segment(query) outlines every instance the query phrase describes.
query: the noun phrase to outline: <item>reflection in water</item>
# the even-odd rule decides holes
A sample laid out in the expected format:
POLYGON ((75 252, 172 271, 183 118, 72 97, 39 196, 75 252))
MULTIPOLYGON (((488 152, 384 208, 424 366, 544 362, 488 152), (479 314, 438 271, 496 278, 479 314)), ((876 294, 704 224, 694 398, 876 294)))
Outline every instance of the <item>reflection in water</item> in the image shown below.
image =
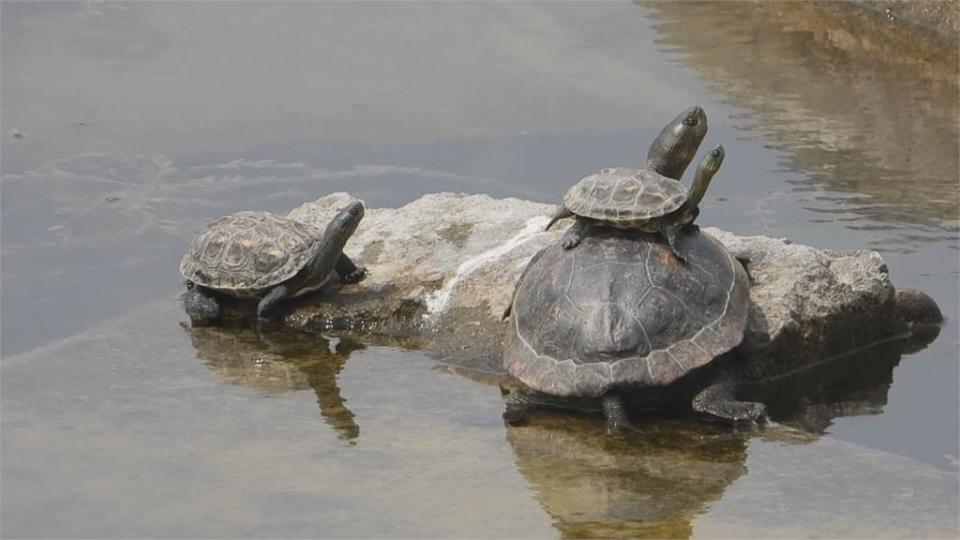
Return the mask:
POLYGON ((302 335, 281 331, 262 335, 248 328, 191 327, 184 325, 199 358, 211 369, 231 383, 250 387, 271 394, 303 390, 310 387, 314 390, 321 413, 325 421, 336 430, 339 438, 353 442, 359 436, 360 430, 354 419, 354 415, 346 406, 338 385, 337 377, 353 351, 366 348, 363 344, 347 339, 330 340, 316 335, 302 335))
POLYGON ((691 520, 711 502, 720 498, 725 488, 745 473, 746 442, 740 437, 698 437, 702 430, 687 430, 666 424, 652 425, 644 436, 611 436, 606 433, 601 423, 551 414, 530 426, 507 428, 507 439, 516 455, 517 467, 536 491, 540 503, 555 521, 555 525, 566 537, 689 537, 692 531, 691 520))
POLYGON ((799 427, 810 433, 824 434, 837 417, 880 414, 887 403, 888 392, 893 382, 893 374, 903 355, 922 350, 939 335, 939 326, 917 328, 910 337, 878 344, 863 350, 843 355, 788 376, 745 391, 744 398, 768 403, 768 412, 775 421, 799 427))
POLYGON ((711 87, 735 106, 753 112, 734 117, 737 127, 783 151, 782 168, 804 175, 793 187, 799 193, 812 193, 802 203, 821 220, 843 222, 852 229, 888 231, 879 248, 897 251, 914 251, 917 243, 956 238, 958 210, 958 52, 949 48, 925 49, 914 36, 870 28, 875 19, 846 13, 836 18, 832 3, 722 2, 644 2, 661 37, 659 43, 678 62, 696 70, 711 87), (824 188, 841 193, 822 194, 824 188))
MULTIPOLYGON (((507 437, 516 455, 518 468, 537 491, 540 502, 566 537, 691 537, 691 520, 720 498, 727 486, 746 473, 748 435, 739 435, 722 425, 706 425, 691 421, 637 421, 641 434, 608 435, 601 422, 568 415, 544 413, 528 426, 507 427, 507 437)), ((776 423, 756 435, 780 443, 808 444, 816 440, 837 417, 880 413, 886 402, 894 370, 903 354, 922 349, 938 335, 935 327, 910 338, 887 343, 830 360, 750 392, 748 398, 765 401, 776 423)))

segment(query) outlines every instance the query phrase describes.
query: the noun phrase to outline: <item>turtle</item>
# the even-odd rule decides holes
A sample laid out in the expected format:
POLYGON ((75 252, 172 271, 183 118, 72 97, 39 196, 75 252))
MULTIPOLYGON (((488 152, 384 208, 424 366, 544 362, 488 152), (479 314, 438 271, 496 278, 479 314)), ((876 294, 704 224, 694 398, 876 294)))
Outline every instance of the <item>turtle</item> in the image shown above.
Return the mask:
POLYGON ((561 241, 564 248, 571 249, 579 244, 591 226, 598 223, 619 228, 661 233, 667 240, 674 255, 683 260, 682 256, 676 248, 678 234, 687 226, 692 225, 699 212, 698 206, 710 182, 723 160, 724 148, 718 145, 710 152, 711 158, 702 163, 689 191, 678 181, 693 157, 707 130, 706 116, 701 107, 695 106, 683 112, 671 121, 651 144, 646 165, 639 169, 619 167, 602 169, 583 178, 568 190, 561 204, 545 228, 549 230, 559 219, 576 216, 576 221, 566 232, 561 241))
MULTIPOLYGON (((522 423, 531 406, 540 403, 579 408, 585 403, 599 403, 611 429, 630 426, 622 396, 670 385, 738 345, 743 340, 749 305, 749 278, 744 267, 720 242, 700 230, 676 239, 687 258, 684 264, 676 259, 662 237, 655 233, 641 233, 608 227, 598 227, 573 251, 553 243, 534 255, 517 282, 511 304, 503 316, 509 318, 502 358, 504 369, 536 393, 512 392, 504 417, 511 424, 522 423)), ((762 422, 766 412, 760 404, 737 402, 725 386, 706 386, 693 400, 694 408, 734 422, 762 422)))
POLYGON ((275 318, 283 301, 319 289, 328 283, 335 272, 342 283, 357 283, 366 277, 367 269, 356 265, 343 251, 344 246, 356 229, 364 214, 364 204, 358 200, 339 210, 323 232, 311 225, 266 212, 256 211, 242 211, 222 217, 209 223, 204 231, 195 238, 179 265, 188 289, 183 298, 185 309, 194 324, 212 324, 222 315, 220 296, 258 299, 257 316, 259 321, 269 321, 275 318))

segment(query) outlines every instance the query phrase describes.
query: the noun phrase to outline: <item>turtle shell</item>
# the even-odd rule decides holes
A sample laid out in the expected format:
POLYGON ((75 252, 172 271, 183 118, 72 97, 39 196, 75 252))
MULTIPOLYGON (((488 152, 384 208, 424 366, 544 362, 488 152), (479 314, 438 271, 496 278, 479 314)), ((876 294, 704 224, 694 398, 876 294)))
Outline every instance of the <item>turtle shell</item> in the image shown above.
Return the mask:
POLYGON ((585 177, 569 189, 564 198, 564 205, 576 215, 609 223, 613 225, 628 226, 641 223, 677 210, 688 199, 688 190, 678 181, 659 174, 651 169, 607 168, 585 177))
POLYGON ((209 223, 205 231, 195 238, 180 265, 180 271, 185 278, 199 285, 239 296, 255 295, 260 291, 286 281, 298 273, 317 253, 321 246, 322 232, 307 224, 265 212, 243 211, 223 217, 209 223))
POLYGON ((605 229, 585 238, 576 250, 565 250, 558 243, 545 248, 531 262, 520 277, 515 293, 503 357, 505 369, 531 388, 558 396, 599 396, 618 385, 659 386, 669 384, 739 344, 744 334, 749 302, 749 283, 743 267, 719 242, 703 232, 682 234, 678 244, 688 262, 680 263, 657 235, 605 229))

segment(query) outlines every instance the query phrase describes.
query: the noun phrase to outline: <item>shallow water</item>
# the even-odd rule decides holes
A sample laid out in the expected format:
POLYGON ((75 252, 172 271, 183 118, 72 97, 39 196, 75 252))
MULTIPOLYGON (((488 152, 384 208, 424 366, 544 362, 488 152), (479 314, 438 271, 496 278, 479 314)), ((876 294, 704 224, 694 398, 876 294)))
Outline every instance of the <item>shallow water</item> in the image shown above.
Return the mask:
POLYGON ((805 3, 774 9, 763 3, 523 4, 118 4, 2 3, 2 383, 2 534, 11 537, 201 536, 956 536, 958 495, 958 128, 956 56, 927 54, 866 32, 833 26, 805 3), (711 120, 706 144, 724 143, 728 157, 703 206, 701 221, 737 232, 785 236, 823 248, 871 247, 885 256, 895 283, 932 293, 950 319, 931 344, 895 341, 828 364, 765 392, 779 426, 752 437, 682 418, 647 418, 644 435, 606 436, 597 418, 544 414, 525 428, 504 428, 500 392, 490 380, 446 368, 416 351, 366 344, 348 336, 259 336, 247 330, 183 329, 177 263, 191 236, 206 220, 241 208, 283 211, 332 191, 347 189, 374 206, 403 204, 426 192, 452 190, 553 201, 576 179, 603 166, 636 164, 663 123, 692 102, 704 105, 711 120))

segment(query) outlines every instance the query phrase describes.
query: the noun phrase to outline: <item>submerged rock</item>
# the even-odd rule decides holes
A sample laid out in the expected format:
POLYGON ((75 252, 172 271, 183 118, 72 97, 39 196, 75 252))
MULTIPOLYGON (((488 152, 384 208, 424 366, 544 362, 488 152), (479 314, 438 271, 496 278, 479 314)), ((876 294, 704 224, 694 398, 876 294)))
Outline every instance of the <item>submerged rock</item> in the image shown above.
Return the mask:
MULTIPOLYGON (((307 297, 283 319, 287 326, 310 331, 357 330, 381 336, 418 339, 428 350, 453 362, 479 370, 500 371, 500 347, 506 325, 500 319, 511 298, 515 282, 532 255, 563 235, 564 226, 543 233, 554 206, 511 198, 495 199, 485 195, 439 193, 426 195, 400 208, 370 208, 344 252, 369 269, 369 277, 361 284, 344 287, 337 292, 307 297)), ((871 250, 832 251, 794 244, 788 240, 757 236, 739 236, 707 226, 703 230, 721 241, 735 256, 746 262, 751 278, 751 304, 745 337, 738 351, 747 358, 820 358, 846 351, 907 331, 909 321, 921 318, 912 306, 907 320, 898 309, 898 298, 881 255, 871 250)), ((295 209, 288 216, 321 227, 352 197, 337 192, 295 209)))

